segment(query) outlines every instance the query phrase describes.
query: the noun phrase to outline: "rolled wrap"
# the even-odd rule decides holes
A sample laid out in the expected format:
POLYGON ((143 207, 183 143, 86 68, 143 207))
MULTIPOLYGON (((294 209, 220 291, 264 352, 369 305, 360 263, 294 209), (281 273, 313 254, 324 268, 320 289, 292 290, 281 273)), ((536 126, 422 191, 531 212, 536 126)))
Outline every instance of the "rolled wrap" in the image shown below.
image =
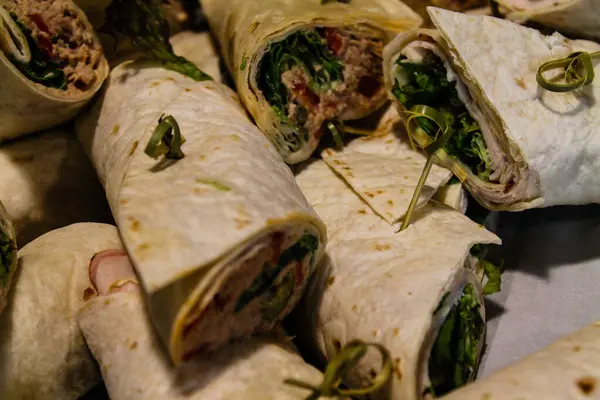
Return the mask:
POLYGON ((500 7, 500 11, 509 19, 520 22, 525 21, 533 21, 558 30, 577 35, 596 39, 600 38, 600 0, 595 0, 496 0, 500 7))
MULTIPOLYGON (((234 343, 207 358, 199 357, 179 369, 173 368, 165 357, 148 320, 142 297, 131 278, 120 272, 113 276, 126 284, 114 282, 109 290, 89 300, 78 313, 79 325, 91 350, 99 363, 110 398, 114 400, 139 400, 146 399, 161 400, 200 399, 223 400, 229 399, 250 400, 304 400, 309 393, 305 390, 284 384, 284 379, 292 378, 316 385, 321 382, 322 376, 320 372, 304 362, 294 350, 290 342, 280 343, 272 339, 252 339, 234 343)), ((123 268, 117 257, 109 256, 119 269, 123 268)), ((107 267, 100 265, 98 269, 107 267)))
POLYGON ((77 134, 90 155, 105 189, 114 216, 147 296, 151 317, 173 361, 178 363, 198 352, 214 350, 235 338, 273 329, 295 304, 323 251, 326 240, 325 228, 306 201, 289 170, 271 144, 249 120, 230 89, 213 81, 196 82, 187 77, 149 63, 128 61, 112 70, 102 97, 90 112, 78 121, 77 134), (182 148, 186 156, 175 162, 155 161, 144 153, 144 148, 163 113, 175 117, 186 140, 182 148))
POLYGON ((449 400, 499 399, 508 400, 529 400, 546 399, 550 400, 569 399, 597 399, 600 380, 600 321, 597 321, 578 331, 564 337, 540 351, 499 371, 488 377, 465 387, 450 394, 443 398, 449 400))
POLYGON ((6 310, 0 317, 0 393, 1 399, 76 400, 102 380, 95 361, 90 353, 78 328, 75 314, 83 302, 82 294, 88 285, 88 265, 94 254, 107 248, 121 249, 117 229, 109 224, 81 223, 47 233, 19 250, 19 268, 14 280, 6 310))
POLYGON ((5 144, 0 147, 0 199, 13 223, 18 243, 23 246, 45 233, 80 221, 97 222, 112 222, 112 217, 102 187, 97 178, 95 171, 74 133, 72 126, 68 125, 5 144))
POLYGON ((102 53, 102 48, 85 14, 70 0, 61 0, 50 2, 39 0, 28 1, 22 0, 1 0, 0 5, 0 50, 0 86, 2 90, 0 101, 0 142, 19 136, 52 127, 71 119, 87 104, 99 89, 108 74, 108 64, 102 53), (52 59, 67 65, 60 66, 65 72, 67 82, 64 90, 33 81, 31 77, 21 72, 17 65, 25 65, 29 68, 36 55, 47 52, 53 52, 52 59), (27 44, 27 40, 20 27, 12 18, 11 12, 15 12, 18 20, 28 29, 34 29, 38 38, 27 44), (67 50, 59 45, 63 40, 73 46, 67 50), (89 69, 84 73, 89 76, 82 81, 83 69, 89 69), (15 65, 10 59, 19 60, 15 65))
MULTIPOLYGON (((294 334, 322 357, 329 360, 343 346, 353 339, 382 343, 390 352, 394 365, 393 379, 389 388, 372 396, 378 399, 419 399, 428 385, 428 362, 434 341, 452 305, 456 303, 467 285, 471 285, 478 303, 480 316, 485 320, 481 287, 473 270, 467 267, 469 250, 475 243, 500 243, 498 238, 461 214, 447 207, 431 202, 416 213, 410 226, 402 233, 375 214, 324 162, 319 160, 309 164, 297 174, 297 181, 310 202, 326 224, 330 237, 324 262, 318 269, 295 316, 294 334)), ((350 374, 347 384, 352 387, 367 385, 380 367, 378 357, 366 357, 350 374)), ((483 333, 478 339, 477 357, 483 345, 483 333)))
MULTIPOLYGON (((313 31, 318 27, 352 30, 352 34, 361 39, 368 37, 387 43, 395 33, 419 26, 422 20, 401 1, 377 0, 354 0, 350 2, 328 2, 322 5, 320 0, 271 0, 259 2, 251 2, 243 0, 226 1, 218 0, 201 0, 202 6, 225 61, 234 78, 241 99, 259 127, 276 147, 287 163, 296 163, 307 159, 317 147, 321 133, 310 132, 305 134, 283 123, 265 97, 258 83, 259 66, 272 44, 281 41, 299 31, 313 31)), ((356 89, 358 106, 353 103, 351 108, 345 108, 352 100, 342 101, 339 109, 334 114, 328 114, 328 118, 353 119, 362 117, 376 110, 386 101, 380 89, 380 74, 373 77, 377 84, 372 94, 363 95, 356 89)), ((349 68, 344 74, 344 81, 350 84, 353 74, 349 68)), ((312 112, 320 115, 328 112, 318 106, 312 112)), ((376 51, 368 47, 357 52, 367 54, 376 51)), ((378 65, 367 68, 371 74, 377 73, 378 65)), ((322 95, 322 105, 330 104, 327 96, 322 95)), ((302 81, 293 84, 300 88, 302 81)), ((305 101, 300 99, 303 105, 308 107, 305 101)), ((338 40, 334 33, 332 41, 338 40)), ((316 65, 322 60, 315 60, 316 65)), ((340 54, 344 52, 344 44, 340 54)))
POLYGON ((17 268, 17 246, 15 238, 15 233, 13 225, 1 201, 0 204, 0 315, 6 306, 6 299, 10 289, 14 274, 17 268))
MULTIPOLYGON (((505 210, 518 210, 556 205, 573 205, 600 202, 600 176, 596 173, 600 168, 600 137, 597 133, 600 125, 600 114, 592 99, 600 96, 600 80, 596 79, 592 84, 568 93, 557 93, 543 90, 536 81, 537 69, 545 62, 567 57, 574 51, 599 51, 600 45, 590 42, 568 40, 558 34, 546 37, 537 31, 507 21, 485 16, 472 16, 430 7, 429 12, 438 30, 416 30, 400 35, 384 49, 386 84, 400 114, 406 118, 406 110, 394 93, 401 68, 395 64, 401 54, 416 60, 425 48, 441 58, 449 81, 456 84, 459 99, 466 107, 468 113, 479 125, 491 166, 489 178, 483 178, 457 158, 444 153, 439 162, 464 180, 465 186, 481 204, 490 209, 505 210)), ((600 74, 600 63, 594 60, 596 74, 600 74)), ((414 136, 419 145, 424 145, 422 137, 414 136)))

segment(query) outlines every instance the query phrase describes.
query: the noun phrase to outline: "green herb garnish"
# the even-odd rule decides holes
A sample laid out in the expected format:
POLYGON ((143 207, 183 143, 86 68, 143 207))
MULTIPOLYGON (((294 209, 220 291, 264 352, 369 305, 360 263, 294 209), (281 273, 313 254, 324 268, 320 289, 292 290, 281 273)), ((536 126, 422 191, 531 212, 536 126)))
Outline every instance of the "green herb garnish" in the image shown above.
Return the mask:
POLYGON ((198 81, 213 80, 210 76, 202 71, 194 64, 183 57, 175 55, 169 40, 169 27, 162 6, 163 0, 113 0, 106 9, 106 23, 100 30, 114 36, 118 33, 129 37, 136 48, 157 60, 161 61, 166 68, 180 73, 198 81))
POLYGON ((6 54, 7 58, 28 78, 32 81, 43 85, 49 87, 63 90, 67 90, 67 78, 63 70, 64 64, 53 62, 51 57, 41 50, 32 35, 32 31, 25 26, 22 22, 18 20, 17 14, 11 11, 10 15, 14 22, 16 23, 26 39, 31 53, 31 60, 27 63, 19 62, 12 54, 6 54))
POLYGON ((0 287, 5 287, 7 283, 7 279, 10 275, 11 269, 12 264, 16 255, 16 248, 13 240, 7 235, 3 232, 0 231, 0 287))
POLYGON ((242 62, 240 66, 240 70, 243 71, 244 71, 247 65, 248 57, 244 57, 242 60, 242 62))
POLYGON ((181 134, 179 126, 175 118, 170 115, 162 115, 159 119, 158 123, 145 149, 145 153, 152 158, 157 159, 163 155, 168 159, 181 159, 186 157, 181 149, 181 145, 185 142, 185 138, 181 134))
POLYGON ((469 382, 474 376, 479 362, 478 351, 480 341, 484 332, 485 324, 480 313, 480 305, 473 284, 467 284, 460 299, 447 316, 438 333, 429 358, 428 366, 431 385, 426 391, 435 397, 441 396, 469 382))
MULTIPOLYGON (((425 105, 434 108, 443 114, 448 126, 455 132, 444 147, 444 149, 448 155, 458 159, 482 179, 488 179, 492 171, 492 162, 479 125, 471 116, 466 108, 459 98, 455 83, 447 80, 447 72, 441 59, 433 53, 428 53, 424 58, 422 63, 405 62, 406 57, 402 56, 397 60, 397 65, 404 70, 408 82, 401 87, 397 79, 392 92, 408 110, 417 105, 425 105)), ((437 133, 436 126, 426 119, 418 118, 416 122, 431 137, 437 133)))
POLYGON ((556 92, 569 92, 575 90, 592 83, 595 77, 594 65, 592 59, 595 58, 600 58, 600 51, 595 53, 579 52, 573 53, 566 58, 547 62, 541 65, 536 76, 536 80, 541 87, 549 91, 556 92), (548 80, 544 75, 545 72, 556 69, 564 69, 564 74, 562 77, 563 83, 557 83, 558 79, 548 80))
POLYGON ((264 294, 268 289, 272 287, 277 277, 283 269, 293 261, 301 261, 309 254, 313 254, 310 261, 311 269, 314 264, 314 254, 319 246, 318 238, 311 234, 306 233, 292 246, 282 252, 278 261, 277 265, 273 265, 267 262, 263 267, 262 271, 255 279, 249 288, 244 291, 238 300, 235 310, 236 313, 239 312, 254 299, 264 294))
POLYGON ((335 83, 343 80, 343 66, 329 49, 326 40, 315 31, 299 30, 280 41, 271 43, 258 66, 258 87, 267 101, 270 105, 281 122, 287 125, 295 131, 294 137, 287 137, 286 139, 291 148, 295 150, 308 140, 308 133, 303 126, 306 122, 306 118, 299 118, 294 125, 288 119, 288 91, 281 79, 283 73, 295 67, 302 68, 310 78, 308 88, 315 94, 324 92, 332 88, 335 83))
POLYGON ((340 397, 344 398, 349 397, 364 396, 376 392, 385 386, 392 377, 392 363, 389 351, 383 345, 376 343, 369 343, 358 340, 354 340, 345 345, 336 356, 332 358, 326 367, 321 385, 317 387, 307 383, 293 379, 286 379, 284 383, 312 391, 304 400, 316 400, 322 397, 340 397), (369 347, 373 347, 380 352, 382 359, 381 370, 372 380, 371 386, 358 389, 341 389, 340 386, 346 379, 348 374, 360 361, 367 353, 369 347))

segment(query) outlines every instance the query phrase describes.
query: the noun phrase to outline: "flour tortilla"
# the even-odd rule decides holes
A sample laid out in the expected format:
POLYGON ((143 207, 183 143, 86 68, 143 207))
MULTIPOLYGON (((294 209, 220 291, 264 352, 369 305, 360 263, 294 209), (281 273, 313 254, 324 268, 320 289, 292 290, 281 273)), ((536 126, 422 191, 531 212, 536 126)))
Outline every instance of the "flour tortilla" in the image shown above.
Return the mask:
POLYGON ((94 223, 84 223, 73 225, 48 233, 19 250, 19 268, 14 280, 7 306, 0 318, 0 397, 4 399, 75 400, 84 394, 101 380, 101 376, 80 332, 75 317, 77 310, 83 303, 82 294, 88 284, 88 265, 93 255, 107 248, 121 248, 118 232, 114 226, 94 223))
POLYGON ((274 339, 259 338, 233 343, 217 353, 205 358, 198 358, 179 369, 173 368, 163 354, 160 344, 154 336, 147 318, 142 298, 139 293, 116 293, 90 299, 78 314, 79 325, 91 350, 100 364, 107 390, 112 400, 143 400, 147 399, 162 400, 204 399, 219 400, 233 399, 246 400, 304 400, 309 391, 284 384, 284 379, 292 378, 318 386, 322 380, 322 375, 318 370, 304 362, 289 343, 278 342, 274 339))
MULTIPOLYGON (((293 293, 280 315, 270 322, 260 316, 261 329, 271 329, 295 304, 315 264, 322 255, 326 241, 326 229, 306 201, 289 170, 271 144, 250 122, 231 90, 213 81, 196 82, 185 76, 146 62, 126 62, 112 70, 102 98, 89 113, 78 121, 77 134, 90 155, 105 189, 113 214, 148 297, 149 309, 160 336, 175 364, 202 348, 203 335, 188 339, 186 328, 204 329, 206 321, 202 313, 219 303, 227 286, 250 285, 262 270, 262 265, 255 265, 253 249, 276 238, 281 232, 285 237, 282 253, 304 234, 315 239, 315 248, 297 264, 301 270, 294 285, 293 293), (171 114, 176 118, 186 141, 182 148, 187 157, 170 164, 155 160, 144 154, 144 148, 162 114, 171 114), (245 256, 250 264, 242 265, 245 256)), ((232 332, 216 334, 224 342, 239 335, 245 336, 256 328, 255 323, 245 320, 232 323, 232 332)), ((274 289, 281 284, 292 266, 291 261, 269 286, 274 289)), ((263 303, 262 296, 249 303, 253 308, 263 303)), ((236 317, 230 308, 216 315, 236 317)), ((230 307, 234 298, 228 297, 226 307, 230 307)))
POLYGON ((466 12, 478 7, 485 6, 489 0, 418 0, 406 0, 403 2, 407 5, 422 17, 424 21, 424 27, 431 27, 431 22, 429 16, 426 10, 428 6, 434 6, 460 12, 466 12))
MULTIPOLYGON (((437 332, 447 313, 434 313, 445 293, 450 292, 444 303, 446 311, 462 292, 466 284, 473 284, 482 304, 480 283, 473 270, 465 267, 470 247, 477 243, 501 243, 497 237, 461 214, 445 206, 431 202, 416 213, 408 229, 398 234, 396 228, 379 217, 322 161, 318 160, 311 163, 297 173, 297 181, 310 202, 327 225, 329 240, 325 259, 314 278, 300 307, 294 333, 326 359, 330 359, 343 345, 354 339, 379 342, 389 349, 394 363, 394 373, 389 392, 378 393, 374 398, 389 399, 419 399, 427 378, 427 360, 437 332)), ((352 386, 365 385, 381 364, 376 356, 366 358, 352 373, 348 383, 352 386)))
MULTIPOLYGON (((573 205, 600 202, 600 177, 596 172, 600 167, 600 135, 596 134, 600 125, 600 116, 592 99, 600 95, 600 80, 596 80, 590 85, 571 93, 554 93, 541 89, 536 82, 536 74, 540 65, 547 61, 566 57, 576 50, 600 51, 600 45, 584 41, 570 41, 559 35, 545 36, 535 30, 491 17, 466 15, 430 7, 429 12, 438 30, 416 30, 399 35, 385 50, 386 83, 390 92, 395 82, 394 65, 401 51, 410 43, 424 40, 436 44, 438 51, 452 67, 450 76, 457 76, 464 86, 462 93, 473 98, 466 106, 482 128, 492 159, 513 173, 515 184, 511 186, 507 183, 492 183, 479 179, 465 166, 445 155, 440 162, 458 175, 466 174, 465 186, 480 203, 491 209, 515 210, 564 204, 573 205)), ((390 93, 401 115, 406 111, 398 100, 390 93)), ((595 61, 595 71, 600 74, 600 63, 595 61)))
MULTIPOLYGON (((2 268, 2 273, 0 276, 0 315, 6 306, 6 300, 9 293, 14 274, 17 268, 17 246, 15 238, 15 233, 13 225, 1 201, 0 203, 0 238, 4 243, 0 243, 1 246, 6 248, 6 253, 0 255, 0 268, 2 268), (3 263, 8 260, 7 266, 3 263)), ((4 251, 1 247, 0 251, 4 251)))
POLYGON ((482 380, 451 393, 443 399, 450 400, 493 399, 514 400, 529 400, 546 399, 550 400, 569 399, 597 399, 600 380, 600 346, 598 340, 600 336, 600 321, 596 321, 590 325, 576 332, 562 338, 540 351, 497 372, 482 380))
POLYGON ((600 38, 600 0, 543 0, 539 1, 531 0, 498 0, 497 2, 500 6, 500 11, 509 19, 520 22, 525 21, 534 21, 544 25, 564 32, 594 39, 600 38))
POLYGON ((38 237, 52 230, 82 221, 95 222, 111 222, 112 218, 102 187, 98 180, 95 172, 75 135, 71 126, 67 125, 3 145, 0 149, 0 199, 14 224, 17 240, 21 247, 38 237))
POLYGON ((281 132, 282 124, 258 88, 257 83, 258 66, 270 43, 282 40, 297 30, 313 28, 317 26, 340 27, 358 27, 381 31, 388 42, 398 32, 419 26, 422 20, 401 1, 377 0, 354 0, 348 3, 332 2, 322 5, 320 0, 272 0, 257 2, 241 0, 226 1, 218 0, 201 0, 203 10, 219 45, 225 62, 233 76, 242 102, 251 114, 258 126, 277 147, 286 162, 295 163, 305 160, 312 154, 316 146, 305 144, 301 149, 291 153, 285 145, 285 138, 281 132))
MULTIPOLYGON (((0 142, 34 132, 56 126, 73 118, 93 97, 102 85, 109 72, 109 66, 103 55, 96 70, 96 79, 92 86, 83 91, 76 92, 64 91, 46 87, 30 80, 19 71, 0 49, 0 86, 2 90, 0 101, 0 142)), ((74 4, 75 9, 83 20, 91 35, 95 34, 84 13, 74 4)), ((0 36, 7 40, 12 41, 10 34, 7 30, 0 27, 0 36)))

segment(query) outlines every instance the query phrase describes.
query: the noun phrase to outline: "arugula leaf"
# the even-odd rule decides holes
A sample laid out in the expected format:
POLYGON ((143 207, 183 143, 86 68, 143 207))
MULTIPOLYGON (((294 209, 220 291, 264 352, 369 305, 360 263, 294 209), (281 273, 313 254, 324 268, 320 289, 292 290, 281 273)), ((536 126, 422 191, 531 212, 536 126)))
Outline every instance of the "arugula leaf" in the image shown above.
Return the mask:
POLYGON ((15 250, 14 242, 4 233, 0 231, 0 287, 6 287, 6 280, 8 277, 10 272, 10 268, 16 254, 15 250))
POLYGON ((473 284, 468 284, 464 289, 460 299, 447 316, 438 333, 428 363, 429 375, 431 386, 425 390, 435 397, 441 396, 469 382, 476 370, 479 361, 477 351, 479 342, 483 333, 485 325, 479 311, 480 307, 473 284))
POLYGON ((32 31, 25 26, 22 22, 18 20, 17 14, 11 11, 10 15, 14 21, 18 26, 26 38, 31 52, 31 59, 29 63, 25 63, 19 62, 13 55, 8 55, 9 60, 28 78, 32 81, 43 85, 47 87, 56 88, 62 90, 67 90, 67 78, 63 70, 63 65, 59 63, 54 62, 46 53, 42 52, 36 41, 32 35, 32 31))
MULTIPOLYGON (((414 105, 423 104, 440 110, 446 118, 449 126, 455 131, 444 148, 448 155, 457 158, 467 166, 482 179, 488 179, 492 171, 492 162, 479 125, 471 116, 465 106, 460 100, 454 83, 447 80, 447 72, 441 59, 432 53, 428 53, 420 64, 407 62, 406 57, 402 56, 397 60, 397 65, 402 68, 410 81, 402 87, 396 79, 392 92, 407 109, 411 109, 414 105)), ((416 118, 417 124, 433 138, 438 130, 427 118, 416 118)))
POLYGON ((157 60, 161 61, 166 68, 180 73, 198 81, 213 80, 210 76, 202 71, 194 64, 183 57, 175 55, 169 41, 169 27, 161 5, 165 1, 157 0, 113 0, 106 9, 106 24, 99 30, 114 36, 118 33, 129 37, 136 48, 157 60))
POLYGON ((501 289, 501 285, 502 267, 485 260, 480 261, 484 269, 484 272, 488 279, 484 287, 483 294, 486 295, 490 295, 499 292, 501 289))
MULTIPOLYGON (((329 49, 325 40, 315 31, 300 30, 280 41, 271 43, 258 66, 258 87, 267 101, 271 106, 277 116, 282 122, 306 135, 303 128, 298 126, 291 126, 288 120, 288 92, 281 79, 283 73, 297 66, 302 68, 310 78, 308 85, 311 90, 316 93, 327 91, 337 82, 343 80, 343 66, 329 49)), ((298 139, 305 142, 306 137, 298 139)))

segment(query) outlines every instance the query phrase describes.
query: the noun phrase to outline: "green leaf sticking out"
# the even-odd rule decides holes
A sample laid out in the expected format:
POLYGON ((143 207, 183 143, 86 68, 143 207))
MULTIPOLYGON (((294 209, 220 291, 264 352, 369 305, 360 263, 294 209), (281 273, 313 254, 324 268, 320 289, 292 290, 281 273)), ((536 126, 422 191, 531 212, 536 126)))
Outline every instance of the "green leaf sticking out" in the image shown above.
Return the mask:
POLYGON ((483 290, 483 294, 487 296, 495 293, 500 292, 501 288, 502 272, 502 266, 498 266, 486 260, 482 260, 481 263, 484 269, 484 273, 487 278, 487 281, 485 285, 483 290))
POLYGON ((116 37, 117 33, 129 37, 136 48, 153 58, 162 62, 165 68, 175 71, 198 81, 213 80, 210 76, 202 71, 194 64, 183 57, 175 55, 169 41, 169 27, 161 4, 165 3, 160 0, 113 0, 106 9, 106 23, 100 30, 116 37))
POLYGON ((323 397, 362 397, 378 391, 388 383, 392 376, 392 371, 393 365, 389 351, 383 346, 377 343, 369 343, 358 340, 354 340, 345 345, 329 362, 325 370, 323 380, 320 386, 316 387, 311 384, 293 379, 286 379, 284 383, 312 391, 304 400, 316 400, 323 397), (346 379, 349 372, 356 367, 360 360, 364 358, 368 351, 369 347, 373 347, 380 353, 382 360, 380 372, 373 378, 370 386, 356 389, 342 389, 340 387, 346 379))

